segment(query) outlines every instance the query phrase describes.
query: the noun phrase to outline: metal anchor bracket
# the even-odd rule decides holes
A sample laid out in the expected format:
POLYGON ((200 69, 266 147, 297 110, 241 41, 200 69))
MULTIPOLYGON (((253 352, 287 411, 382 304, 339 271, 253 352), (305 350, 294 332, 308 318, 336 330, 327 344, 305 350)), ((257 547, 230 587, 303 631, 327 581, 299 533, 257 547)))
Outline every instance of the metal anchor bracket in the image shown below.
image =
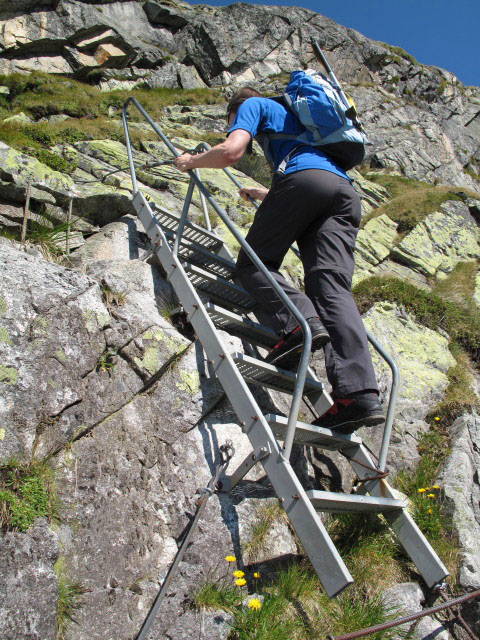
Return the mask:
POLYGON ((259 449, 258 452, 253 451, 253 452, 249 454, 232 475, 228 476, 222 474, 219 479, 218 490, 222 492, 227 492, 234 488, 243 477, 260 461, 269 456, 272 452, 269 443, 259 449))

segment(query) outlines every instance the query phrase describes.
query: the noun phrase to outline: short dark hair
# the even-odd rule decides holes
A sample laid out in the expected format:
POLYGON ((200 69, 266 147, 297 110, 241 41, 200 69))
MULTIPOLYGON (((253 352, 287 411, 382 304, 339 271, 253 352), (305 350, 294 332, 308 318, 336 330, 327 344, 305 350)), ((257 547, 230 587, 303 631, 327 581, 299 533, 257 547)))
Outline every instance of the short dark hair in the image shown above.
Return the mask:
POLYGON ((230 113, 236 113, 240 105, 246 100, 251 97, 261 97, 261 94, 256 90, 250 87, 245 87, 240 89, 235 93, 233 95, 228 102, 226 116, 227 114, 227 119, 230 113))

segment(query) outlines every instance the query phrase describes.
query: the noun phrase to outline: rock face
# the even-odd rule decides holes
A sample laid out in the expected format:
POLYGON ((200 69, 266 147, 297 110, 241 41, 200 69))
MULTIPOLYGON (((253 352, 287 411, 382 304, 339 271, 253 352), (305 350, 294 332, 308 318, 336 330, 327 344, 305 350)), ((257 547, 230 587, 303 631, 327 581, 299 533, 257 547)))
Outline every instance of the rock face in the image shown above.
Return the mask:
MULTIPOLYGON (((0 465, 13 458, 46 460, 53 468, 62 511, 59 525, 39 520, 25 533, 8 532, 0 536, 0 634, 6 640, 55 640, 58 586, 53 567, 59 553, 66 577, 83 585, 80 606, 73 614, 77 624, 67 624, 64 640, 135 638, 161 584, 195 508, 195 490, 206 485, 218 461, 218 446, 231 438, 236 448, 233 470, 252 450, 209 367, 201 347, 184 325, 171 324, 178 302, 160 267, 149 257, 151 248, 131 204, 132 187, 125 144, 117 140, 84 140, 56 145, 51 152, 76 166, 69 172, 53 171, 39 160, 0 142, 0 226, 7 236, 21 228, 28 189, 34 218, 49 229, 66 221, 71 201, 77 237, 68 236, 70 254, 60 264, 44 259, 51 256, 42 242, 23 244, 0 237, 0 465)), ((367 159, 372 168, 392 170, 411 178, 478 189, 480 90, 463 86, 449 72, 418 64, 407 55, 304 9, 240 4, 224 7, 194 6, 174 0, 162 2, 53 0, 0 2, 0 72, 39 70, 85 78, 93 69, 101 73, 101 89, 148 87, 185 88, 225 87, 227 93, 246 83, 280 92, 286 71, 314 64, 308 42, 315 35, 362 113, 373 146, 367 159)), ((233 495, 215 495, 181 566, 177 580, 151 633, 151 639, 188 640, 202 633, 211 640, 227 638, 229 617, 221 612, 197 614, 191 606, 192 593, 205 579, 225 574, 224 556, 233 552, 240 565, 299 554, 297 542, 281 516, 273 519, 261 550, 249 557, 245 549, 264 504, 275 505, 272 490, 259 465, 233 495)), ((370 219, 358 235, 355 283, 372 275, 390 274, 427 289, 462 262, 479 260, 479 200, 464 194, 463 202, 448 200, 403 236, 387 213, 370 219)), ((397 362, 403 376, 388 465, 391 472, 414 468, 419 459, 418 440, 429 428, 425 417, 443 397, 454 361, 445 333, 421 325, 413 315, 386 302, 374 305, 365 316, 365 324, 397 362)), ((472 413, 459 418, 452 427, 452 449, 439 477, 445 506, 451 511, 460 545, 460 584, 465 588, 480 587, 478 416, 472 413)), ((189 179, 168 164, 151 165, 171 157, 163 143, 143 139, 133 151, 141 191, 160 207, 180 212, 189 179)), ((224 106, 166 106, 157 122, 178 147, 189 148, 206 134, 224 134, 224 106)), ((308 487, 350 491, 354 477, 342 456, 296 449, 292 461, 308 487)), ((221 171, 201 170, 202 179, 243 235, 253 220, 254 210, 238 198, 238 190, 221 171)), ((351 171, 366 216, 391 196, 363 171, 351 171)), ((417 584, 394 585, 384 599, 407 612, 419 609, 424 598, 417 584)), ((242 184, 257 185, 269 175, 256 144, 252 156, 231 172, 242 184)), ((286 413, 290 404, 283 394, 254 392, 264 412, 286 413)), ((447 631, 433 620, 424 620, 414 638, 449 637, 447 631)), ((284 265, 285 277, 300 284, 303 270, 297 258, 289 254, 284 265)), ((388 395, 390 372, 374 353, 383 401, 388 395)), ((201 199, 195 191, 189 216, 204 225, 201 199)), ((211 224, 234 254, 238 247, 214 217, 211 224)), ((375 451, 379 448, 382 427, 361 434, 375 451)), ((241 341, 224 334, 225 344, 232 352, 244 349, 241 341)), ((37 126, 27 115, 16 114, 15 126, 37 126)), ((109 116, 121 132, 117 105, 109 104, 109 116)), ((478 606, 465 610, 472 625, 479 623, 478 606)), ((480 305, 480 278, 478 274, 473 299, 480 305)), ((321 356, 314 363, 323 379, 321 356)), ((132 121, 132 130, 146 125, 132 121)))
MULTIPOLYGON (((480 427, 480 420, 477 414, 463 416, 457 419, 451 430, 452 442, 452 451, 443 466, 439 481, 444 488, 444 500, 447 508, 451 515, 454 528, 459 540, 461 553, 460 573, 459 577, 462 585, 470 590, 480 589, 480 519, 479 508, 480 486, 479 478, 480 462, 479 449, 480 427)), ((473 600, 468 607, 467 614, 471 623, 477 632, 480 628, 480 609, 478 601, 473 600)))
POLYGON ((0 8, 1 34, 0 72, 38 70, 84 77, 93 69, 102 71, 106 83, 142 81, 153 87, 192 87, 262 84, 267 78, 315 63, 309 44, 313 35, 325 50, 340 79, 347 84, 358 105, 373 145, 369 158, 373 166, 390 166, 413 178, 475 188, 478 182, 462 170, 467 167, 476 176, 480 159, 476 140, 480 132, 479 106, 480 94, 477 88, 463 86, 456 77, 444 70, 419 64, 405 52, 371 40, 320 15, 304 9, 235 4, 225 7, 192 6, 178 1, 140 3, 135 1, 92 3, 74 0, 32 2, 26 1, 4 3, 0 8))
POLYGON ((56 637, 57 603, 57 578, 53 570, 53 566, 58 556, 57 536, 49 528, 46 520, 38 519, 35 525, 26 533, 8 533, 2 537, 2 543, 0 547, 0 557, 2 568, 0 579, 0 629, 1 637, 9 640, 20 637, 35 640, 43 640, 56 637))
POLYGON ((440 211, 428 216, 393 249, 392 254, 398 261, 408 265, 414 270, 429 276, 440 276, 451 271, 458 262, 471 260, 480 257, 480 248, 479 244, 480 234, 474 220, 463 203, 450 202, 442 206, 440 211))

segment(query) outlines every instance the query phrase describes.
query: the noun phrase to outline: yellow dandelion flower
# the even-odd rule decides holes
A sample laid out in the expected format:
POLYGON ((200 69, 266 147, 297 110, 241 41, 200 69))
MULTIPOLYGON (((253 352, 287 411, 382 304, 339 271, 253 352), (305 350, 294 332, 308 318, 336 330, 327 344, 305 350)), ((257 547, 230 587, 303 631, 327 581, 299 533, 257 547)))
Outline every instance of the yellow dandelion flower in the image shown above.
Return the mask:
POLYGON ((429 498, 435 498, 435 495, 432 493, 431 493, 426 496, 429 498))
POLYGON ((225 558, 225 560, 229 563, 234 562, 236 561, 236 557, 232 555, 227 555, 225 558))
POLYGON ((433 511, 430 507, 427 511, 428 514, 432 514, 433 512, 433 511))
POLYGON ((244 586, 246 584, 246 580, 244 578, 240 578, 235 580, 235 584, 238 586, 244 586))
POLYGON ((420 493, 422 493, 426 491, 426 489, 424 488, 419 488, 418 491, 420 493))
POLYGON ((435 421, 440 421, 440 417, 436 416, 434 418, 435 421))
POLYGON ((235 570, 232 575, 236 578, 241 578, 245 576, 244 572, 240 570, 235 570))
POLYGON ((432 488, 437 490, 440 489, 440 486, 437 485, 433 485, 432 488))
POLYGON ((255 579, 259 579, 260 577, 260 573, 256 572, 254 572, 253 576, 255 579))
POLYGON ((256 598, 251 598, 248 603, 248 607, 253 610, 257 610, 261 608, 261 602, 256 598))

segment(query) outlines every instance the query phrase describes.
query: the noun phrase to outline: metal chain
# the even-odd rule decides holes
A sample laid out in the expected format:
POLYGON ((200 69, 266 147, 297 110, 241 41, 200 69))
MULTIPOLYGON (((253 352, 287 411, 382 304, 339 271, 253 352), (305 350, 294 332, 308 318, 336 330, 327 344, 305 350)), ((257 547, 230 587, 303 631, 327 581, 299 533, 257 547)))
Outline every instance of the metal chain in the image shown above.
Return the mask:
POLYGON ((480 588, 470 593, 440 605, 426 609, 416 613, 399 618, 393 621, 387 622, 350 633, 338 636, 327 635, 328 640, 353 640, 362 637, 416 620, 419 618, 430 615, 449 608, 454 607, 466 601, 480 596, 480 588))
POLYGON ((201 515, 206 505, 208 500, 215 491, 220 476, 226 469, 235 452, 232 442, 228 441, 227 443, 219 448, 220 456, 220 462, 217 466, 214 474, 206 487, 198 490, 197 493, 201 494, 195 503, 197 508, 194 518, 190 522, 188 530, 181 543, 174 560, 167 573, 166 577, 135 640, 145 640, 164 597, 172 581, 178 567, 186 551, 193 534, 196 529, 201 515))
MULTIPOLYGON (((480 640, 473 630, 460 613, 460 609, 455 606, 455 609, 452 610, 452 616, 449 622, 453 622, 457 621, 458 623, 472 640, 480 640)), ((438 591, 440 596, 444 601, 448 601, 446 595, 443 591, 439 589, 438 591)))
MULTIPOLYGON (((377 467, 373 467, 354 458, 350 458, 347 454, 340 450, 340 453, 351 462, 357 464, 362 467, 374 472, 378 475, 367 477, 362 479, 358 478, 358 482, 361 483, 373 480, 382 479, 386 478, 389 474, 388 470, 381 472, 377 467)), ((367 445, 363 444, 363 445, 372 455, 378 462, 378 458, 374 453, 367 445)))

